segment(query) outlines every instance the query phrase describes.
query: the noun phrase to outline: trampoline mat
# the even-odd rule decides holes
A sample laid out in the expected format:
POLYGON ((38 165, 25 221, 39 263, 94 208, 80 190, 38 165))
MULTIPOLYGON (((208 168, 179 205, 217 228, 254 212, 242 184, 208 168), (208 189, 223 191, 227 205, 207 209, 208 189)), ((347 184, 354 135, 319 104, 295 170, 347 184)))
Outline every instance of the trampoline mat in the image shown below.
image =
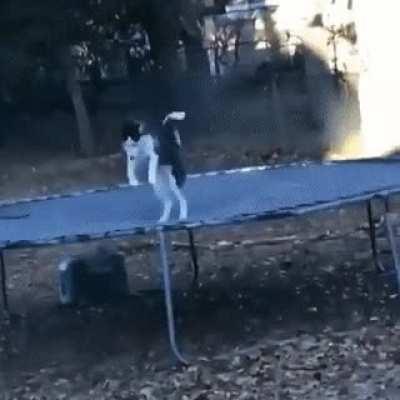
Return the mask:
MULTIPOLYGON (((170 223, 164 229, 176 229, 221 224, 238 223, 253 219, 275 218, 303 213, 387 194, 400 192, 400 160, 370 160, 323 163, 294 164, 274 168, 260 167, 190 176, 184 189, 189 205, 189 218, 185 224, 177 224, 177 211, 175 207, 170 223)), ((149 184, 136 187, 122 187, 89 191, 78 194, 27 200, 0 205, 0 248, 12 248, 57 243, 64 243, 148 232, 155 229, 161 212, 160 205, 149 184)))

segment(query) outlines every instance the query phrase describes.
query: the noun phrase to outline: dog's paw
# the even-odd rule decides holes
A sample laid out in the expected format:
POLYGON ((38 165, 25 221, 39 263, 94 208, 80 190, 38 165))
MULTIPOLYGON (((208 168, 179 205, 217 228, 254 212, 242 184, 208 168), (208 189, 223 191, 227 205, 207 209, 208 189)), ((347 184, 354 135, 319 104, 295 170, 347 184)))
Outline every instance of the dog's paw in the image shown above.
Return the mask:
POLYGON ((139 185, 139 181, 135 180, 130 180, 129 182, 130 186, 137 186, 139 185))
POLYGON ((180 215, 178 221, 181 223, 187 222, 188 218, 188 216, 186 215, 180 215))
POLYGON ((148 180, 149 184, 154 185, 152 186, 156 185, 157 177, 157 175, 155 171, 151 171, 150 169, 148 176, 148 180))
POLYGON ((158 221, 159 224, 164 224, 168 222, 169 222, 170 218, 170 214, 166 213, 163 213, 160 217, 158 221))

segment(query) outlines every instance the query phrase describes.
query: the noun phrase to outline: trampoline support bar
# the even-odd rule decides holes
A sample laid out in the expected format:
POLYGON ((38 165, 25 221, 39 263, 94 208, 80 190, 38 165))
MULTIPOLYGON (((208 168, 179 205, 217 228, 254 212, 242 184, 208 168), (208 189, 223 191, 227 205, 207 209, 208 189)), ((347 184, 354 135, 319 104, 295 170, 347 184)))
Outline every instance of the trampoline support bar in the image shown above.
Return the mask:
POLYGON ((199 267, 198 260, 198 256, 193 232, 190 228, 186 231, 188 232, 189 244, 190 253, 192 261, 193 270, 194 276, 193 274, 192 288, 194 289, 198 287, 199 267))
MULTIPOLYGON (((373 215, 372 204, 373 198, 367 202, 367 212, 368 220, 369 234, 372 253, 375 266, 378 273, 386 272, 385 269, 380 260, 377 248, 376 233, 376 228, 373 215)), ((389 205, 388 198, 384 196, 383 201, 384 199, 385 213, 389 212, 389 205)))
POLYGON ((6 275, 6 271, 4 257, 4 251, 0 249, 0 265, 1 285, 2 299, 3 309, 7 314, 9 310, 8 300, 8 297, 6 283, 7 276, 6 275))

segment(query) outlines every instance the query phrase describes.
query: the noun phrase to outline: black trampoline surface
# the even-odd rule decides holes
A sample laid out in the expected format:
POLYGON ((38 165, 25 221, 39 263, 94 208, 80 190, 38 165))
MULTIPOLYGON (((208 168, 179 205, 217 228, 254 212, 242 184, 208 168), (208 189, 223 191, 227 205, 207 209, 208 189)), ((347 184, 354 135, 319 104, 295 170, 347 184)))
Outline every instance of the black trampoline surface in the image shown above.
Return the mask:
MULTIPOLYGON (((400 160, 364 160, 326 163, 309 163, 275 167, 276 168, 259 167, 189 176, 184 190, 189 203, 189 218, 185 224, 177 224, 177 210, 175 209, 170 223, 164 229, 177 229, 209 225, 237 223, 252 219, 264 219, 295 215, 387 194, 400 192, 400 160)), ((58 243, 64 243, 141 233, 154 230, 161 212, 160 205, 148 184, 136 187, 120 187, 69 195, 27 200, 13 203, 0 205, 0 248, 13 248, 58 243)))

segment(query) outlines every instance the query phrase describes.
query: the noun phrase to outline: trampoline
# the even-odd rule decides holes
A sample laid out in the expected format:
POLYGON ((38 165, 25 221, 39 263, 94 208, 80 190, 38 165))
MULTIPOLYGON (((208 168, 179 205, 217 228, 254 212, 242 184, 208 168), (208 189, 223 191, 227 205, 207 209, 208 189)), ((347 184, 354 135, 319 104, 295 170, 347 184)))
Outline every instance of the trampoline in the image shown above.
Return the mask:
POLYGON ((161 226, 157 224, 160 212, 160 206, 149 185, 133 187, 122 185, 81 192, 5 202, 0 204, 0 250, 2 295, 4 308, 8 309, 6 286, 6 271, 3 254, 4 250, 48 245, 79 242, 154 232, 158 233, 160 241, 160 259, 162 267, 170 342, 174 353, 180 361, 185 362, 176 346, 167 245, 166 238, 170 230, 187 230, 196 277, 198 268, 196 249, 193 232, 197 228, 220 225, 239 224, 257 220, 261 221, 299 215, 325 209, 338 207, 355 202, 367 201, 373 256, 377 264, 374 226, 370 202, 376 197, 386 199, 391 195, 400 193, 400 159, 370 159, 328 162, 308 162, 246 168, 211 172, 189 176, 185 188, 189 206, 189 219, 179 224, 174 213, 170 222, 161 226))

